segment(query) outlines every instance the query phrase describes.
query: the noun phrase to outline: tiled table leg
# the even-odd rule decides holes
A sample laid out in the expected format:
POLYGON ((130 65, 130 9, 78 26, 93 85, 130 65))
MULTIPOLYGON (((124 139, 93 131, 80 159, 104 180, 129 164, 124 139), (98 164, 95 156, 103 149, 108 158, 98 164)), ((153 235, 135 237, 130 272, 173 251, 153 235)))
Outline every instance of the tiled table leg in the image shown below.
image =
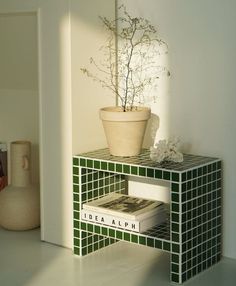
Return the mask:
POLYGON ((181 235, 181 184, 176 182, 172 182, 171 185, 171 199, 170 220, 170 239, 172 243, 171 244, 171 257, 170 255, 171 260, 170 271, 171 273, 170 278, 172 282, 178 283, 182 283, 182 279, 181 270, 182 272, 181 264, 182 260, 181 235))
POLYGON ((112 173, 93 170, 88 168, 74 167, 73 172, 73 197, 74 219, 74 253, 81 256, 86 255, 92 252, 116 242, 116 240, 103 235, 99 235, 94 232, 94 226, 91 224, 87 224, 80 221, 80 212, 82 208, 83 203, 87 202, 91 200, 99 198, 112 192, 117 191, 122 192, 125 187, 125 181, 124 176, 112 173))

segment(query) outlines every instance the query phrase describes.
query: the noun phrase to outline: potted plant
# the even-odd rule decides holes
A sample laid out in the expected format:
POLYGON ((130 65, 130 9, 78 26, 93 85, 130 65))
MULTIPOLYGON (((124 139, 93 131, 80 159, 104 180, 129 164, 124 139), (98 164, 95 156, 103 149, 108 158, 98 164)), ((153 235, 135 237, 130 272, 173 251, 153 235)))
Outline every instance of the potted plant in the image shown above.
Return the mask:
POLYGON ((141 150, 147 122, 151 115, 151 111, 149 107, 143 107, 146 102, 145 94, 150 91, 156 88, 160 74, 164 73, 169 74, 166 68, 159 65, 157 60, 161 53, 167 53, 167 46, 165 42, 158 38, 156 29, 152 26, 148 20, 140 17, 131 17, 123 5, 118 8, 122 15, 111 21, 105 17, 99 17, 109 34, 106 44, 99 49, 104 53, 104 61, 99 63, 90 57, 90 63, 96 71, 92 72, 85 68, 81 68, 83 73, 106 88, 112 91, 118 100, 118 106, 110 107, 105 107, 100 110, 100 117, 102 120, 109 148, 112 155, 119 156, 134 156, 139 154, 141 150))

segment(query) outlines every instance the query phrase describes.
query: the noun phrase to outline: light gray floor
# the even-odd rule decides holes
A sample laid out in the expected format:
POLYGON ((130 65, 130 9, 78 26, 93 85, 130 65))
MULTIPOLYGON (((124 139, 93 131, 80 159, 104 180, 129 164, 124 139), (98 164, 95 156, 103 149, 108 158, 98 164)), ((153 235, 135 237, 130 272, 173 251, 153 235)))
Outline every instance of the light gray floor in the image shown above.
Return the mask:
MULTIPOLYGON (((0 286, 103 286, 163 286, 170 285, 169 278, 169 255, 158 250, 126 243, 120 242, 82 258, 74 256, 70 250, 46 243, 40 242, 40 231, 36 230, 24 232, 12 232, 0 229, 0 286)), ((184 284, 191 286, 218 286, 222 285, 227 286, 236 285, 236 260, 224 258, 221 262, 197 277, 184 284)))

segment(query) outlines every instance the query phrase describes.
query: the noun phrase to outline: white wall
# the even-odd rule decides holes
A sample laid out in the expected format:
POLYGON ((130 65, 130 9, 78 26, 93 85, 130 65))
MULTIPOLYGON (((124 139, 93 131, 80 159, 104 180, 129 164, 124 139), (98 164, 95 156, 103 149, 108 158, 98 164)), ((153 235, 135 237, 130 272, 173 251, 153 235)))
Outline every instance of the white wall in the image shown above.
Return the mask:
POLYGON ((103 133, 102 126, 98 118, 98 110, 101 106, 113 104, 115 100, 99 86, 93 84, 81 74, 80 67, 88 63, 90 56, 96 54, 99 46, 104 40, 104 33, 100 28, 98 16, 103 15, 114 17, 115 11, 114 1, 106 0, 93 1, 73 0, 10 0, 0 0, 0 13, 9 13, 33 11, 38 13, 39 53, 39 88, 40 108, 39 112, 40 132, 40 171, 41 193, 41 235, 43 240, 72 248, 72 141, 73 143, 73 154, 94 148, 103 147, 105 143, 105 137, 103 133), (73 141, 72 138, 72 113, 73 115, 73 141))
MULTIPOLYGON (((161 37, 168 42, 169 49, 171 76, 169 100, 168 104, 162 99, 165 109, 164 119, 160 116, 160 124, 169 130, 162 133, 178 135, 185 144, 185 150, 189 152, 221 157, 224 161, 224 255, 236 258, 236 247, 235 242, 236 226, 234 222, 236 217, 236 210, 234 206, 236 195, 234 188, 236 181, 234 174, 235 166, 235 155, 234 148, 236 141, 236 136, 234 130, 233 109, 235 105, 235 56, 236 40, 234 36, 236 2, 232 0, 221 1, 217 0, 180 0, 176 1, 170 0, 126 0, 126 5, 135 13, 150 19, 153 23, 159 27, 161 37)), ((35 1, 27 0, 0 0, 0 12, 39 11, 39 31, 40 39, 39 43, 40 95, 40 128, 42 227, 42 239, 66 246, 71 247, 72 229, 71 162, 72 150, 71 87, 70 82, 72 70, 73 118, 73 153, 102 146, 104 141, 101 128, 86 117, 87 122, 80 118, 81 107, 91 103, 91 111, 92 117, 96 117, 97 107, 114 102, 108 95, 103 103, 100 97, 94 101, 95 90, 100 94, 103 90, 98 91, 99 87, 92 87, 91 82, 81 79, 79 69, 80 63, 85 63, 86 55, 78 49, 81 44, 87 50, 90 57, 90 47, 94 44, 84 45, 84 38, 79 39, 78 29, 89 29, 92 36, 96 34, 91 27, 98 25, 92 21, 90 28, 79 25, 78 18, 90 15, 84 1, 71 1, 72 9, 72 41, 70 41, 70 35, 69 1, 63 0, 39 0, 35 1), (99 133, 92 137, 86 134, 89 128, 99 133), (86 122, 86 128, 82 123, 86 122)), ((99 13, 104 11, 102 7, 99 4, 97 8, 99 13)), ((89 1, 88 5, 93 8, 98 2, 93 3, 89 1)), ((94 20, 94 9, 90 9, 91 15, 94 20)), ((96 44, 101 40, 95 38, 96 44)), ((111 5, 108 0, 107 5, 111 5)))
POLYGON ((73 154, 94 150, 100 148, 104 148, 106 145, 105 137, 102 124, 99 118, 99 108, 115 104, 115 98, 106 89, 102 88, 99 83, 95 83, 91 78, 87 78, 81 71, 80 69, 86 67, 91 71, 92 68, 89 62, 91 56, 98 61, 102 58, 103 54, 99 50, 106 40, 107 36, 98 15, 109 17, 108 18, 114 18, 115 12, 115 1, 107 0, 102 0, 96 1, 92 0, 80 1, 76 0, 71 2, 71 42, 72 74, 72 112, 73 118, 72 122, 73 128, 73 154))
POLYGON ((40 138, 40 172, 41 194, 41 231, 42 239, 50 242, 68 247, 72 246, 72 196, 71 169, 72 161, 71 120, 71 105, 70 82, 70 41, 69 0, 38 0, 34 1, 28 0, 0 0, 0 13, 31 12, 37 12, 39 22, 38 26, 39 34, 39 94, 40 102, 39 106, 40 138))
MULTIPOLYGON (((8 142, 8 148, 10 152, 10 142, 17 140, 29 140, 32 144, 31 156, 32 166, 32 179, 33 183, 39 183, 39 118, 38 71, 37 55, 38 51, 37 46, 37 18, 36 13, 15 13, 11 14, 0 14, 0 37, 1 41, 0 50, 0 134, 0 141, 8 142)), ((10 163, 8 167, 10 182, 10 163)))
MULTIPOLYGON (((160 36, 168 43, 171 76, 170 83, 170 94, 166 93, 166 98, 160 99, 160 105, 165 104, 167 117, 160 116, 160 122, 170 136, 177 135, 183 143, 185 152, 220 157, 223 161, 224 172, 223 209, 223 252, 225 256, 236 258, 236 246, 235 242, 236 232, 236 210, 235 206, 236 198, 235 186, 236 182, 235 170, 236 166, 235 148, 236 144, 235 122, 236 88, 235 84, 236 64, 236 39, 235 34, 236 20, 235 16, 236 4, 234 0, 223 1, 219 0, 180 0, 176 1, 170 0, 128 0, 122 1, 118 0, 118 4, 125 3, 126 7, 135 15, 139 15, 149 19, 155 26, 159 27, 160 36), (169 104, 162 103, 165 99, 169 104)), ((157 133, 157 140, 161 139, 163 132, 157 133)))

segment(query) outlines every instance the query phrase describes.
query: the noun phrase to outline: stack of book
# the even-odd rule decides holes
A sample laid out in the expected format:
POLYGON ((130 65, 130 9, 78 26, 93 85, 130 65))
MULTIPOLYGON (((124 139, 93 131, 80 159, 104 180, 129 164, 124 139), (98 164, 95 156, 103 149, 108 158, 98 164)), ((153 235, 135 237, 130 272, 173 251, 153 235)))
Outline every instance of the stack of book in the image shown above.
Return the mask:
POLYGON ((116 193, 113 193, 106 196, 96 200, 83 204, 83 208, 81 212, 81 220, 114 227, 132 231, 141 233, 148 229, 165 222, 166 218, 166 214, 165 207, 163 202, 134 197, 116 193))

